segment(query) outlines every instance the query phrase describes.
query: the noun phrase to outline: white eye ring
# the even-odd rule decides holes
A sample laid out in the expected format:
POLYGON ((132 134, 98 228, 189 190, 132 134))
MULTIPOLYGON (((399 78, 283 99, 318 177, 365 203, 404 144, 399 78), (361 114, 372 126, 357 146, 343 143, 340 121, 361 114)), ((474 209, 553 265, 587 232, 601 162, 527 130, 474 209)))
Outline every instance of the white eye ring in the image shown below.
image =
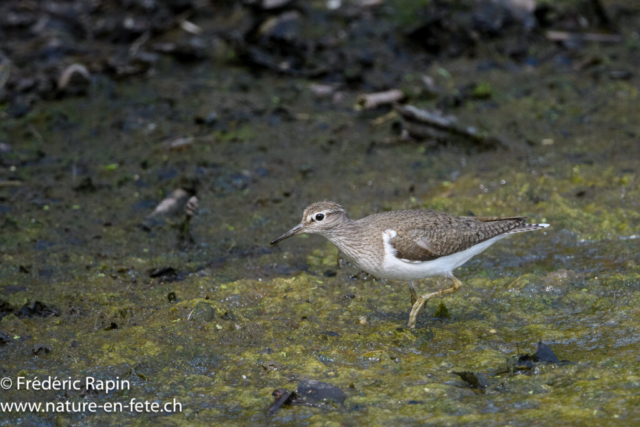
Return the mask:
POLYGON ((315 215, 315 220, 318 221, 322 221, 325 217, 326 216, 322 213, 319 213, 315 215))

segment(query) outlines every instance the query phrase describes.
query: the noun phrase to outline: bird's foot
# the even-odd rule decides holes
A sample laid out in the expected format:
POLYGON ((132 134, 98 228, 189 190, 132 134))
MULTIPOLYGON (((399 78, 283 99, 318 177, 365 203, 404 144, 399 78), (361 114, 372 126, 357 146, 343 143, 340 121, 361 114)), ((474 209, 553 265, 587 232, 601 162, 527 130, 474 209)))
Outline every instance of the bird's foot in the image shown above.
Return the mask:
POLYGON ((418 314, 427 300, 423 297, 417 298, 412 307, 409 318, 408 327, 412 329, 415 329, 418 314))
POLYGON ((408 325, 409 328, 415 329, 418 314, 426 302, 431 298, 455 292, 461 287, 462 283, 455 277, 452 276, 448 278, 454 283, 451 287, 427 294, 424 295, 418 298, 413 305, 410 313, 408 325))

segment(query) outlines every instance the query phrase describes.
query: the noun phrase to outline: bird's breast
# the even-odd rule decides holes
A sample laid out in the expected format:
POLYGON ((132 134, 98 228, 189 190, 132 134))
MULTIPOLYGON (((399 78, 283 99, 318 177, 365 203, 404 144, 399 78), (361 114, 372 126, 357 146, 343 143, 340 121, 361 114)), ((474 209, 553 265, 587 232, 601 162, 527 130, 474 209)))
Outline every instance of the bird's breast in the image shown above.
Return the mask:
POLYGON ((333 237, 328 239, 353 263, 358 267, 368 273, 378 277, 382 277, 379 274, 383 259, 383 255, 377 251, 375 246, 365 244, 363 241, 354 239, 347 239, 339 237, 333 237))

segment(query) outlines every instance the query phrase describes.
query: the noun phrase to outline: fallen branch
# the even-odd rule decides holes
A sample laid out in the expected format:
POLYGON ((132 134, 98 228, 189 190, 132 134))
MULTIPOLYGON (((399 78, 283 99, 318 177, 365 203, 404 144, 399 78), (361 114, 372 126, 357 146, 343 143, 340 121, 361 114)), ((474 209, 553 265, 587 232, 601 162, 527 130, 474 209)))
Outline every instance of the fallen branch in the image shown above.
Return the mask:
POLYGON ((368 94, 364 94, 359 96, 357 102, 357 108, 368 109, 375 108, 382 105, 392 104, 400 101, 406 97, 403 91, 397 89, 393 89, 388 91, 368 94))
POLYGON ((181 137, 165 142, 165 146, 167 146, 170 151, 181 151, 186 149, 190 147, 194 143, 194 139, 191 137, 181 137))
POLYGON ((614 34, 594 33, 581 33, 558 31, 547 31, 546 35, 547 39, 557 42, 564 42, 569 41, 584 42, 617 43, 623 42, 625 40, 622 36, 614 34))
POLYGON ((477 145, 481 145, 487 147, 494 147, 505 146, 505 144, 501 139, 485 134, 474 127, 459 125, 456 117, 452 116, 445 116, 409 105, 396 105, 395 109, 400 115, 404 121, 405 128, 411 136, 417 139, 433 139, 445 142, 449 140, 452 135, 464 138, 472 142, 477 145))
POLYGON ((319 97, 328 97, 334 94, 338 88, 338 85, 320 84, 314 83, 309 86, 310 92, 319 97))

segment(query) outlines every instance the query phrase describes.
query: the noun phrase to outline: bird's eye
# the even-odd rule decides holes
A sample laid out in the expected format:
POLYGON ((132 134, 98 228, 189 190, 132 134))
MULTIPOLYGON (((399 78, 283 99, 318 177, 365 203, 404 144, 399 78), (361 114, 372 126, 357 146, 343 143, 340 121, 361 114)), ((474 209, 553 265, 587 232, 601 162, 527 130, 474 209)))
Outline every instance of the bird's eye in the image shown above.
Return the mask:
POLYGON ((322 221, 325 217, 325 215, 321 213, 317 213, 315 217, 316 221, 322 221))

